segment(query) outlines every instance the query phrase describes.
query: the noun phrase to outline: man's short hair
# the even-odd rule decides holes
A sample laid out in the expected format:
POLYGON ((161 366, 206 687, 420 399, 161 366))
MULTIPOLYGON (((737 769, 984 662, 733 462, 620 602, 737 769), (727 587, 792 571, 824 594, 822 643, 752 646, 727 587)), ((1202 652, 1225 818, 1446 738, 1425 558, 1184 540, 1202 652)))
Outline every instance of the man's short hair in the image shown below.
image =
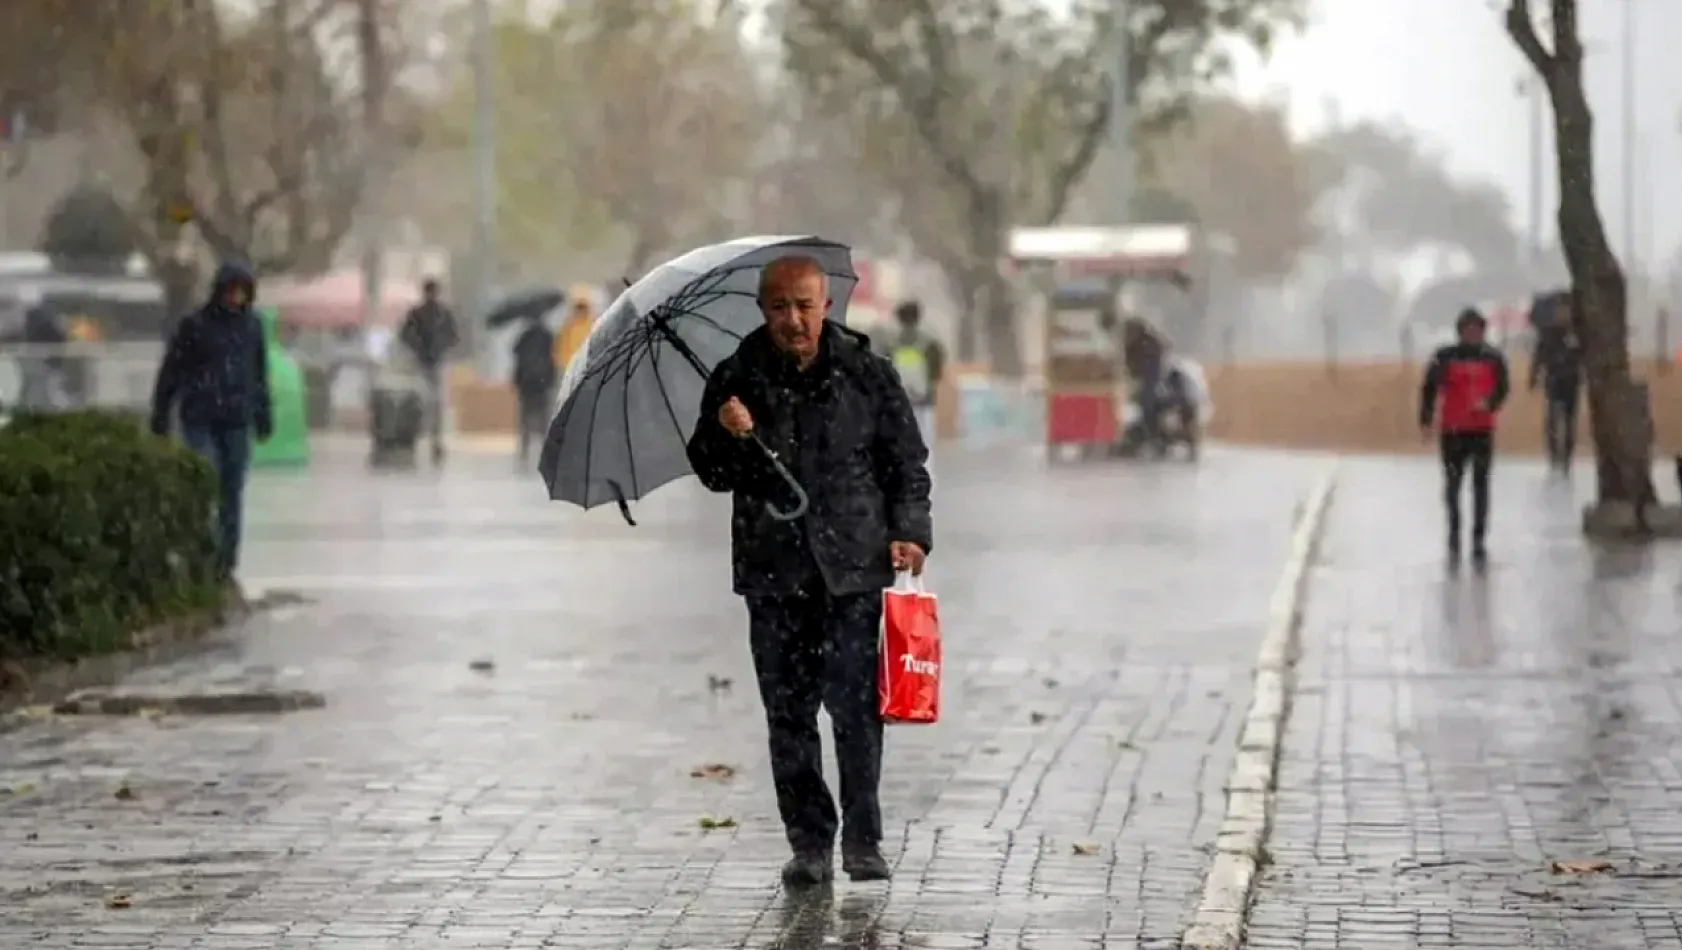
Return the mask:
POLYGON ((905 323, 915 323, 921 320, 922 314, 920 303, 914 300, 906 300, 897 305, 894 312, 896 320, 905 323))
POLYGON ((828 276, 819 262, 809 255, 794 254, 778 258, 767 263, 761 269, 756 299, 764 300, 773 277, 802 277, 815 274, 822 280, 826 294, 828 276))

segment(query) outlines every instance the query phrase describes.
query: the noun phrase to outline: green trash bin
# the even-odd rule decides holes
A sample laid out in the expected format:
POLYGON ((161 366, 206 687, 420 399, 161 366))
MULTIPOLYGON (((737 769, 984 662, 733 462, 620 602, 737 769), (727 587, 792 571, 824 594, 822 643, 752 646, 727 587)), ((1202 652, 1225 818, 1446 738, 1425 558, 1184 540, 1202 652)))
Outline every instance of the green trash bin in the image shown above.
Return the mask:
POLYGON ((296 360, 284 349, 278 338, 278 314, 271 308, 261 308, 259 314, 265 338, 267 355, 267 378, 270 395, 273 429, 270 440, 253 446, 253 465, 259 467, 293 467, 307 464, 310 459, 303 373, 296 360))

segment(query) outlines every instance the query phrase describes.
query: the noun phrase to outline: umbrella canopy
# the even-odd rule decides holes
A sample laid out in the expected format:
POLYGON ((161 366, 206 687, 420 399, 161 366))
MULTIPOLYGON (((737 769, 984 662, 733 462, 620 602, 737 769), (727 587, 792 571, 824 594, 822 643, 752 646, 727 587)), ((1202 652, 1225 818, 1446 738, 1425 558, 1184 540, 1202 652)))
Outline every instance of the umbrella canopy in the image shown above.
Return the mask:
POLYGON ((566 293, 557 286, 528 288, 505 297, 490 310, 485 319, 488 326, 493 329, 532 319, 541 319, 564 304, 568 298, 566 293))
MULTIPOLYGON (((857 282, 849 247, 813 236, 760 236, 705 246, 657 267, 626 290, 605 311, 566 370, 539 466, 552 498, 588 508, 615 502, 630 522, 628 502, 691 472, 685 447, 696 423, 706 378, 714 366, 734 353, 741 340, 764 322, 756 302, 762 267, 785 257, 810 257, 829 276, 832 320, 845 323, 847 303, 857 282)), ((767 451, 767 462, 793 484, 785 469, 767 451)), ((784 515, 798 518, 802 507, 784 515)))

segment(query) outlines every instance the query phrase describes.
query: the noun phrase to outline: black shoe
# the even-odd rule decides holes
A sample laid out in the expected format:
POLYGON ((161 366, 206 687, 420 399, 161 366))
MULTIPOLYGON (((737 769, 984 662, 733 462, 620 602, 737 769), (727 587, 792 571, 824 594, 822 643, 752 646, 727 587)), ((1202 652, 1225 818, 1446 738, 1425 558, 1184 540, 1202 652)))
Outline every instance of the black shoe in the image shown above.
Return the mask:
POLYGON ((802 851, 796 853, 783 867, 781 875, 784 885, 791 888, 814 887, 833 879, 833 857, 829 851, 802 851))
POLYGON ((1474 545, 1471 554, 1471 560, 1474 568, 1481 570, 1487 567, 1489 558, 1486 547, 1480 542, 1474 545))
POLYGON ((849 879, 856 882, 888 880, 891 876, 891 870, 879 847, 874 844, 843 844, 842 855, 842 866, 849 879))
POLYGON ((1449 541, 1446 551, 1447 560, 1451 565, 1458 564, 1462 558, 1462 550, 1461 545, 1458 539, 1454 538, 1449 541))

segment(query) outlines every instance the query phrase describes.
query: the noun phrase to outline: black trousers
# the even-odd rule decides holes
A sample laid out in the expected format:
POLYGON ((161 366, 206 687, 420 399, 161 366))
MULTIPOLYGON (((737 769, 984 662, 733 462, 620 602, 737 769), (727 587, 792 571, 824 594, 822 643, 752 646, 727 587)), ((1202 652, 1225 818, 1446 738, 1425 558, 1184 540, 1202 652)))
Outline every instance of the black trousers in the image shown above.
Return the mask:
POLYGON ((1559 466, 1568 466, 1574 452, 1579 404, 1579 389, 1577 385, 1566 386, 1550 384, 1545 391, 1546 400, 1544 420, 1546 444, 1550 461, 1559 466))
POLYGON ((523 462, 529 458, 531 446, 535 442, 541 442, 546 436, 554 401, 554 390, 518 390, 517 395, 517 429, 518 435, 517 450, 518 458, 523 462))
POLYGON ((807 595, 748 598, 751 649, 768 725, 770 758, 779 811, 791 845, 796 852, 830 849, 836 837, 838 818, 835 802, 823 778, 821 740, 817 719, 820 705, 830 711, 840 782, 840 827, 844 842, 876 845, 883 837, 878 795, 883 743, 883 725, 878 708, 878 664, 882 593, 833 596, 821 590, 807 595))
POLYGON ((1474 546, 1482 546, 1487 531, 1490 497, 1490 474, 1493 452, 1493 434, 1489 432, 1444 432, 1440 439, 1440 452, 1444 475, 1444 486, 1450 545, 1458 547, 1462 536, 1461 499, 1463 481, 1469 468, 1471 475, 1472 507, 1472 531, 1474 546))

